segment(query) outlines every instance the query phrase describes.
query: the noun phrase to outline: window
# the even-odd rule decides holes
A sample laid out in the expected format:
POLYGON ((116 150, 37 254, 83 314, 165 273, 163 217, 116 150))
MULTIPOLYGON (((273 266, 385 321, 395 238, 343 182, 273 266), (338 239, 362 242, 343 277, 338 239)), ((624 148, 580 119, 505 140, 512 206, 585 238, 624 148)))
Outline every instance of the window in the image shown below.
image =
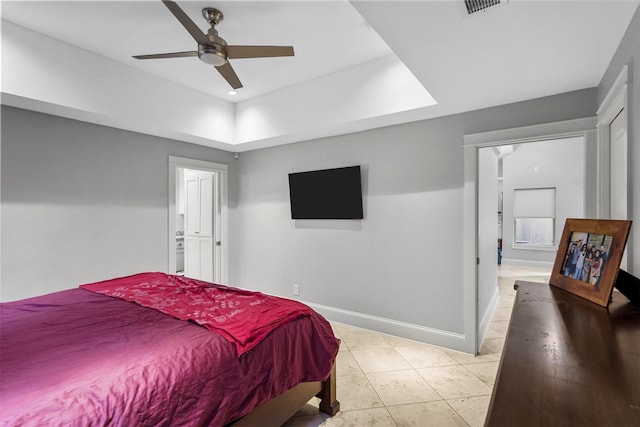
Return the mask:
POLYGON ((514 221, 514 242, 515 246, 555 246, 555 199, 556 188, 514 189, 513 207, 514 221))

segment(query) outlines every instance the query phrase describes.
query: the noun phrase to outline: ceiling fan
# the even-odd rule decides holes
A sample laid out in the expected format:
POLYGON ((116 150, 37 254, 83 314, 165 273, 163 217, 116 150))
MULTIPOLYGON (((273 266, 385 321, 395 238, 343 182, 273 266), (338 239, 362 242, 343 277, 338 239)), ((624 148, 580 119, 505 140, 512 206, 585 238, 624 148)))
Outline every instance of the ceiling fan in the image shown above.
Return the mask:
POLYGON ((234 89, 242 88, 242 84, 228 60, 232 59, 270 57, 294 56, 293 46, 246 46, 240 45, 230 46, 223 38, 219 37, 218 32, 215 27, 223 18, 223 13, 214 8, 204 8, 201 13, 211 26, 206 35, 200 29, 174 1, 161 0, 184 27, 198 44, 198 51, 175 52, 159 54, 139 55, 132 57, 138 59, 155 59, 168 58, 197 57, 202 61, 214 67, 230 85, 234 89))

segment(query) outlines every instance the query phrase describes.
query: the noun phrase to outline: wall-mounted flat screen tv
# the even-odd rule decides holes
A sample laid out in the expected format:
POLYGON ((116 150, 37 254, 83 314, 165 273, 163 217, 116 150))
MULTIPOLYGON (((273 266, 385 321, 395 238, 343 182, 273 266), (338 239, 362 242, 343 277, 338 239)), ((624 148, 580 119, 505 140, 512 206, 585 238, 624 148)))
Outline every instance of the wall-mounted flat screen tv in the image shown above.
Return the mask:
POLYGON ((338 168, 294 173, 289 173, 289 181, 291 212, 292 219, 363 219, 361 176, 360 166, 351 166, 338 168))

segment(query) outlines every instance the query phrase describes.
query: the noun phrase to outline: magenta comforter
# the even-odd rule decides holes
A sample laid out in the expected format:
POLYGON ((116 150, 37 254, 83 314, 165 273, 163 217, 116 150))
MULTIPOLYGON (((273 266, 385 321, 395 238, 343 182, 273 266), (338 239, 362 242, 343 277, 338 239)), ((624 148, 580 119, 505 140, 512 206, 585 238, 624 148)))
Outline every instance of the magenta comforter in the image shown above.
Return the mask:
POLYGON ((182 320, 189 320, 221 334, 236 346, 238 356, 255 347, 275 328, 298 317, 312 314, 312 310, 302 303, 292 300, 207 282, 186 277, 158 272, 148 272, 89 284, 81 285, 81 288, 133 302, 145 307, 149 307, 182 320))
POLYGON ((15 302, 0 304, 0 424, 7 426, 21 425, 28 426, 92 426, 105 425, 128 426, 184 426, 205 425, 222 426, 246 414, 256 407, 301 382, 323 380, 328 377, 339 347, 327 321, 315 312, 295 318, 273 330, 258 345, 239 357, 236 348, 227 338, 193 323, 177 319, 152 309, 83 289, 73 289, 15 302))

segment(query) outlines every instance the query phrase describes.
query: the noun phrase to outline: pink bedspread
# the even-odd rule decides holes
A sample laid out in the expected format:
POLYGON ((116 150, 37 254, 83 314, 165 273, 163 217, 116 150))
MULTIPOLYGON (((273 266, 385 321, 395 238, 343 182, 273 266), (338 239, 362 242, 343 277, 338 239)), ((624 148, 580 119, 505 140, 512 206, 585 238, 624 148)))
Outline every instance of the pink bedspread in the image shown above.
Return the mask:
POLYGON ((251 350, 238 357, 235 346, 225 338, 191 322, 182 321, 152 309, 82 289, 74 289, 0 305, 0 426, 103 426, 188 426, 203 425, 222 426, 244 415, 259 405, 301 382, 323 380, 328 377, 338 349, 338 343, 325 319, 316 313, 298 317, 276 328, 251 350))
POLYGON ((312 310, 307 306, 296 301, 211 283, 166 273, 145 273, 88 284, 81 285, 82 288, 136 303, 143 306, 152 308, 182 320, 190 320, 213 331, 217 331, 234 344, 239 356, 254 347, 275 328, 300 316, 312 314, 312 310))

